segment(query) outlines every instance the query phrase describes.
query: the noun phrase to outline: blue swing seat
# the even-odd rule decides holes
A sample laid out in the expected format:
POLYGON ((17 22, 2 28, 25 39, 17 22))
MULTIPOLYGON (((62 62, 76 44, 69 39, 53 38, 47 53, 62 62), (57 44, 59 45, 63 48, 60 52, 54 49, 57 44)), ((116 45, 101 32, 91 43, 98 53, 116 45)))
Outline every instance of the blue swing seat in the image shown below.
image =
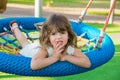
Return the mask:
MULTIPOLYGON (((101 49, 97 49, 90 51, 84 54, 86 54, 90 60, 92 65, 91 66, 89 69, 84 68, 80 67, 79 67, 68 62, 61 62, 59 61, 49 66, 39 70, 31 70, 30 65, 31 58, 26 57, 22 56, 18 56, 10 54, 8 54, 4 52, 0 52, 0 71, 2 72, 14 74, 28 76, 47 76, 51 77, 60 76, 64 76, 77 74, 92 70, 104 64, 110 60, 113 56, 115 51, 115 48, 113 43, 110 37, 106 34, 105 35, 102 43, 102 47, 101 49)), ((47 19, 45 18, 26 17, 16 17, 14 18, 8 18, 0 19, 0 33, 4 32, 3 27, 9 28, 9 25, 10 21, 15 20, 16 20, 19 25, 22 25, 23 28, 29 30, 35 30, 34 23, 41 22, 43 22, 47 19)), ((73 31, 78 35, 80 35, 85 32, 88 33, 85 36, 85 38, 89 40, 95 37, 98 39, 99 38, 100 30, 97 29, 83 23, 79 23, 71 21, 70 22, 70 23, 72 26, 73 31)))

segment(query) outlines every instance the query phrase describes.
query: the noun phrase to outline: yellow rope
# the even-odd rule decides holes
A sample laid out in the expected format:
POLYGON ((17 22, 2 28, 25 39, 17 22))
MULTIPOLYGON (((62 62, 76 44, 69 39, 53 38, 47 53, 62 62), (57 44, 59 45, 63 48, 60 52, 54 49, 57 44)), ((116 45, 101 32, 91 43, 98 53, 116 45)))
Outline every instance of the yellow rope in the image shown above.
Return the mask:
POLYGON ((15 49, 16 48, 10 49, 4 47, 6 46, 0 46, 0 52, 4 52, 10 54, 14 54, 14 55, 18 53, 20 51, 15 49))

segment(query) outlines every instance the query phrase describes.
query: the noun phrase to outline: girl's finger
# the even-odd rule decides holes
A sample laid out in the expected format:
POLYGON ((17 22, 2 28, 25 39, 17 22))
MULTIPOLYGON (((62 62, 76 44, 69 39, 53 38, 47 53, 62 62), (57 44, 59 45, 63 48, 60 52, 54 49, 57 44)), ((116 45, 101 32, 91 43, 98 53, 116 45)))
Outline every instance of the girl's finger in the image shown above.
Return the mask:
POLYGON ((53 48, 57 48, 57 42, 54 42, 53 47, 53 48))
POLYGON ((58 54, 62 53, 64 49, 62 48, 58 50, 58 54))
POLYGON ((60 47, 60 43, 58 42, 57 41, 56 48, 59 48, 60 47))

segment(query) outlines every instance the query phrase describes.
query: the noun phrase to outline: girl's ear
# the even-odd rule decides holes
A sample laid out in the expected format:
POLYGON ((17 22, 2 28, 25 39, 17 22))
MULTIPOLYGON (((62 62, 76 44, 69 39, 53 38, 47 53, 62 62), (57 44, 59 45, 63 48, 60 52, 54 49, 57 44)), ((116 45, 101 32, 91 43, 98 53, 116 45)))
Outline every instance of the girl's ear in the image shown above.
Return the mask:
POLYGON ((35 23, 34 26, 38 29, 36 30, 41 30, 43 26, 43 23, 45 22, 38 22, 40 23, 35 23))

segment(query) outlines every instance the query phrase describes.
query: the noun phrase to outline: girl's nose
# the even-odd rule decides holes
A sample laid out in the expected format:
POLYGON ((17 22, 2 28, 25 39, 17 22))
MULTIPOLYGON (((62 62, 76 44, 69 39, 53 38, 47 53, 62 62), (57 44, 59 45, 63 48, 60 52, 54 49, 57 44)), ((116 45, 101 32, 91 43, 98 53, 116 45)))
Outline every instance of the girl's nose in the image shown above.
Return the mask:
POLYGON ((58 32, 57 38, 61 38, 63 36, 59 33, 58 32))

